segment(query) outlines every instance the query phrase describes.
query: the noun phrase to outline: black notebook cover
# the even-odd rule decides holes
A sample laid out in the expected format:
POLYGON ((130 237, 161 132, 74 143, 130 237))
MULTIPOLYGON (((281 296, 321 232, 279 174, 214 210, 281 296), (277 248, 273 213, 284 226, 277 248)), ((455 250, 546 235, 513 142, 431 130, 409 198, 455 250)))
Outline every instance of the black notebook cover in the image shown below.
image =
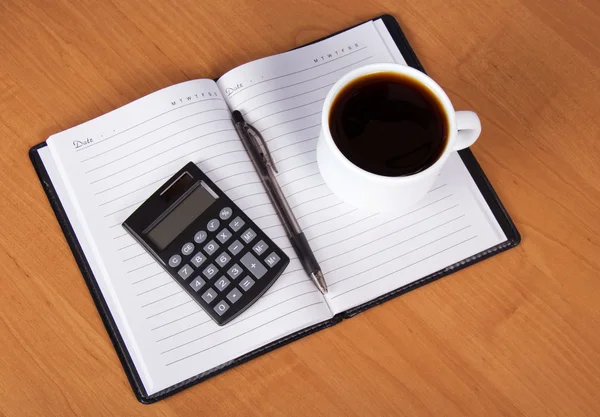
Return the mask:
MULTIPOLYGON (((400 295, 515 246, 520 242, 520 235, 471 151, 467 149, 458 152, 465 165, 507 237, 506 241, 500 244, 389 293, 335 316, 330 320, 294 333, 235 359, 149 396, 146 391, 94 276, 47 172, 38 153, 38 149, 47 146, 44 141, 30 149, 29 154, 31 160, 81 272, 117 353, 137 399, 144 404, 152 403, 167 397, 231 368, 293 341, 327 327, 400 295)), ((382 19, 408 65, 425 72, 395 18, 390 15, 383 15, 372 20, 382 19)))

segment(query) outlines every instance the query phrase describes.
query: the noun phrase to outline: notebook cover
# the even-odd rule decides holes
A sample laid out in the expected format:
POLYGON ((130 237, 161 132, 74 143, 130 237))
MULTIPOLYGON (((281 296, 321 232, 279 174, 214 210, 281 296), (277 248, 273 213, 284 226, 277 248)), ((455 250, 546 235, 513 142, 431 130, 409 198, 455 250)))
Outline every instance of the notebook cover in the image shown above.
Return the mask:
MULTIPOLYGON (((146 391, 124 342, 103 296, 47 172, 38 153, 38 149, 47 146, 45 141, 29 149, 30 158, 67 241, 83 276, 132 388, 140 403, 149 404, 160 400, 227 370, 286 344, 333 325, 360 312, 461 269, 515 246, 520 242, 520 236, 516 228, 475 158, 470 150, 466 149, 458 152, 507 237, 505 242, 387 294, 337 315, 330 320, 294 333, 205 372, 149 396, 146 391)), ((408 65, 425 72, 394 16, 383 15, 372 20, 382 19, 408 65)), ((327 36, 331 37, 343 31, 327 36)))

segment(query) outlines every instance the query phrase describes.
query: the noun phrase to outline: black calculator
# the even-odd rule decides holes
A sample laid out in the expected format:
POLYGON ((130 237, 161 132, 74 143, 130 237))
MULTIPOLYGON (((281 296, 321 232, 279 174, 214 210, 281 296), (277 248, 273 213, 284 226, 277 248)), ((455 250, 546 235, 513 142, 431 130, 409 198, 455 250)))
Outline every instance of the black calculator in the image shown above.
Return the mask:
POLYGON ((140 207, 125 220, 123 226, 165 269, 184 290, 220 325, 225 324, 240 314, 256 301, 275 281, 289 264, 289 257, 191 161, 179 171, 144 202, 140 207))

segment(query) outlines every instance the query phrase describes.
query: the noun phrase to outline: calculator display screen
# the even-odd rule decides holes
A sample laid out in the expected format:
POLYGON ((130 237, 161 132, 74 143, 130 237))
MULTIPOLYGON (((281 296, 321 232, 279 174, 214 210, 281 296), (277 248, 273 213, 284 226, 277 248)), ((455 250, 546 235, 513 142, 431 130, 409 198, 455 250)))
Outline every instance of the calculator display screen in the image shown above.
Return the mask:
POLYGON ((146 233, 147 238, 154 244, 160 252, 167 246, 212 204, 216 201, 215 195, 205 188, 204 182, 194 190, 173 209, 165 217, 146 233))

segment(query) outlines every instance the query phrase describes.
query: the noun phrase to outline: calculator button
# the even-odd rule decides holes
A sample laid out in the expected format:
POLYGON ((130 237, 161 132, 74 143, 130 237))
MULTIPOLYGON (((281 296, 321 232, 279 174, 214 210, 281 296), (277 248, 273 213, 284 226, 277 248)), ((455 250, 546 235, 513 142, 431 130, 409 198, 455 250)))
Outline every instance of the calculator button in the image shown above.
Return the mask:
POLYGON ((248 252, 240 259, 241 263, 259 280, 268 270, 262 265, 262 263, 253 256, 252 253, 248 252))
POLYGON ((211 240, 205 245, 203 249, 208 255, 212 255, 219 247, 219 245, 213 240, 211 240))
POLYGON ((232 235, 230 231, 229 230, 225 228, 226 229, 221 230, 217 236, 217 239, 222 243, 224 243, 230 239, 232 235))
POLYGON ((197 254, 192 257, 191 262, 194 266, 194 267, 198 268, 206 261, 206 257, 200 252, 197 253, 197 254))
POLYGON ((226 277, 223 277, 219 278, 215 284, 214 284, 217 289, 222 292, 223 290, 229 286, 230 282, 226 277))
POLYGON ((209 221, 207 225, 207 229, 212 232, 216 231, 219 228, 220 224, 219 220, 217 219, 213 219, 209 221))
POLYGON ((196 233, 194 237, 194 241, 199 244, 204 242, 205 241, 207 237, 207 233, 204 231, 200 231, 196 233))
POLYGON ((254 284, 254 280, 248 276, 247 276, 239 284, 244 291, 248 291, 254 284))
POLYGON ((209 279, 211 278, 217 273, 218 269, 212 264, 211 264, 207 266, 203 271, 204 276, 209 279))
POLYGON ((235 256, 236 255, 243 249, 243 245, 239 240, 235 240, 228 248, 231 254, 235 256))
POLYGON ((195 247, 192 243, 188 242, 183 245, 181 249, 181 253, 186 256, 191 254, 193 251, 195 247))
POLYGON ((227 271, 227 273, 232 279, 236 279, 243 271, 241 267, 236 263, 227 271))
POLYGON ((231 257, 225 252, 224 251, 221 255, 220 254, 216 260, 216 261, 221 267, 225 266, 231 259, 231 257))
POLYGON ((229 301, 233 304, 241 297, 242 293, 236 288, 235 287, 232 291, 231 290, 227 296, 226 296, 229 301))
POLYGON ((261 240, 253 247, 253 251, 258 255, 261 255, 268 249, 268 245, 262 240, 261 240))
POLYGON ((256 234, 252 229, 248 229, 242 234, 242 238, 246 243, 250 243, 256 236, 256 234))
POLYGON ((190 283, 190 287, 195 291, 198 292, 206 283, 202 278, 198 277, 197 277, 190 283))
POLYGON ((217 298, 217 293, 211 288, 209 288, 202 296, 202 298, 205 302, 209 304, 216 298, 217 298))
POLYGON ((169 259, 168 263, 170 267, 175 267, 179 266, 182 260, 181 256, 179 255, 174 255, 169 259))
POLYGON ((214 307, 214 311, 220 316, 221 316, 229 309, 229 305, 223 300, 222 300, 214 307))
POLYGON ((193 272, 193 270, 190 266, 186 264, 178 271, 178 275, 183 279, 185 280, 190 277, 190 276, 193 272))
POLYGON ((280 257, 274 252, 272 252, 266 259, 265 257, 265 261, 269 267, 273 267, 274 266, 280 261, 280 257))
POLYGON ((234 220, 230 222, 229 226, 234 232, 238 232, 244 225, 245 223, 238 215, 234 220))
POLYGON ((232 213, 232 209, 228 207, 222 208, 219 214, 220 219, 225 220, 229 219, 231 217, 232 213))

